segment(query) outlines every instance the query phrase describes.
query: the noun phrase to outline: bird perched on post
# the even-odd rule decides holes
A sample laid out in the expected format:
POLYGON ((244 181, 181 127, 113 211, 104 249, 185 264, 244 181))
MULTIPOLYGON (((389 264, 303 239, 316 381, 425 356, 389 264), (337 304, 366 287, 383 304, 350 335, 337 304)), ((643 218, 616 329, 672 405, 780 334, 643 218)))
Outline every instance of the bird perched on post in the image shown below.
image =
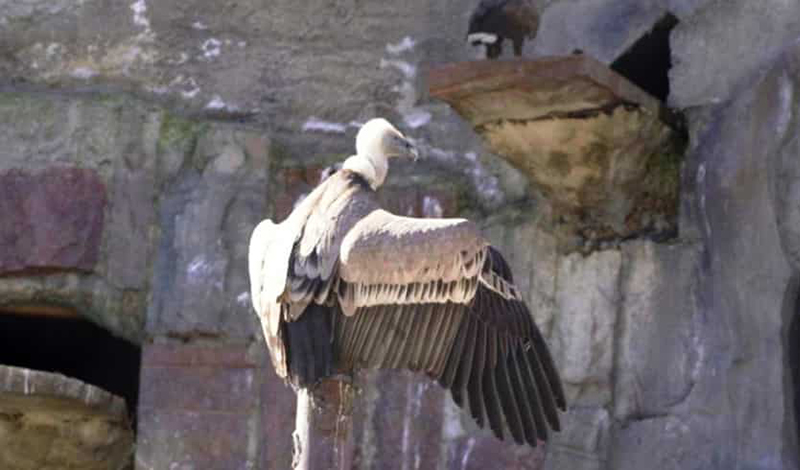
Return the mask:
POLYGON ((502 41, 507 38, 512 41, 515 55, 521 57, 523 44, 526 37, 532 39, 536 35, 539 25, 539 16, 537 11, 530 0, 482 0, 470 16, 467 37, 467 42, 474 46, 485 45, 488 59, 496 59, 502 52, 502 41))
POLYGON ((356 154, 346 159, 341 169, 322 182, 279 225, 265 219, 252 233, 249 251, 249 270, 253 305, 261 321, 266 342, 277 374, 296 388, 312 387, 320 380, 335 374, 350 374, 364 368, 408 369, 426 374, 451 391, 455 403, 468 410, 481 428, 488 424, 499 439, 509 435, 518 443, 535 444, 547 438, 549 429, 560 430, 558 410, 566 407, 562 386, 551 355, 516 286, 506 261, 469 220, 401 217, 381 209, 376 194, 387 175, 390 159, 418 158, 415 146, 385 119, 372 119, 359 130, 356 140, 356 154))

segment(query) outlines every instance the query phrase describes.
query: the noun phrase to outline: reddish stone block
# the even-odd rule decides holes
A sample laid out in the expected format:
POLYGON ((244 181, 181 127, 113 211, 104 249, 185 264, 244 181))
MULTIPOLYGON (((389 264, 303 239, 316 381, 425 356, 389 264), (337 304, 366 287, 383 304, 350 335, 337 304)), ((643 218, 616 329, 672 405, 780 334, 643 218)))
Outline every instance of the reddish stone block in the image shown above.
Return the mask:
POLYGON ((481 470, 486 469, 523 470, 539 470, 543 468, 545 455, 543 442, 535 448, 497 440, 492 436, 483 434, 463 437, 449 443, 446 454, 447 458, 445 468, 449 470, 481 470))
POLYGON ((182 468, 211 469, 237 469, 252 468, 253 456, 248 455, 249 431, 249 417, 244 414, 238 414, 203 412, 188 412, 180 410, 159 409, 161 410, 140 410, 136 461, 138 469, 159 469, 182 468))
POLYGON ((91 270, 97 261, 103 226, 104 211, 107 202, 105 185, 93 170, 73 168, 54 168, 36 173, 19 170, 10 170, 0 174, 0 274, 8 274, 30 270, 91 270))
POLYGON ((168 344, 151 344, 144 347, 142 354, 142 364, 156 366, 219 366, 240 368, 245 367, 257 367, 257 363, 253 358, 249 357, 247 345, 196 346, 168 344))
POLYGON ((372 463, 380 469, 385 464, 389 465, 393 463, 399 467, 404 458, 403 439, 405 427, 407 392, 409 379, 406 374, 398 373, 394 371, 380 371, 374 375, 378 391, 378 397, 376 403, 371 425, 376 449, 375 453, 377 462, 372 463))
POLYGON ((255 364, 245 361, 246 346, 217 348, 213 347, 189 346, 180 347, 151 345, 144 348, 141 373, 139 407, 146 408, 194 411, 233 412, 247 413, 257 405, 258 391, 256 376, 257 372, 255 364))
POLYGON ((261 405, 262 444, 259 469, 279 470, 291 468, 293 444, 292 434, 295 427, 296 396, 292 389, 284 383, 275 373, 271 364, 267 363, 262 371, 261 405))
POLYGON ((193 468, 249 468, 257 457, 257 449, 248 449, 247 443, 251 441, 252 417, 258 408, 259 370, 256 362, 247 357, 248 345, 219 346, 169 345, 152 344, 143 347, 138 418, 137 464, 143 463, 142 468, 168 468, 187 466, 193 468))
POLYGON ((257 389, 254 382, 257 371, 253 369, 218 367, 183 367, 179 366, 157 367, 148 366, 142 368, 139 405, 144 407, 182 409, 189 411, 215 411, 247 413, 257 405, 257 389))
POLYGON ((199 468, 240 468, 283 469, 290 468, 295 414, 295 394, 275 374, 266 356, 252 353, 250 345, 179 345, 150 344, 143 348, 139 408, 139 438, 136 461, 147 463, 143 468, 171 468, 172 463, 199 468), (257 442, 257 447, 247 448, 247 442, 257 442), (231 438, 238 439, 235 444, 230 443, 231 438))
POLYGON ((359 397, 354 415, 355 448, 354 457, 355 466, 361 468, 439 468, 443 416, 442 411, 443 392, 439 386, 425 377, 408 372, 394 371, 377 371, 369 374, 363 374, 359 377, 369 382, 363 387, 375 387, 377 396, 371 416, 363 411, 367 407, 363 396, 359 397), (363 449, 365 432, 372 435, 371 442, 374 447, 374 454, 368 449, 363 449), (363 461, 371 457, 373 461, 363 461))
MULTIPOLYGON (((410 426, 410 443, 409 450, 412 458, 411 462, 419 462, 418 468, 439 468, 443 420, 443 402, 446 392, 435 382, 425 377, 415 377, 412 382, 407 395, 407 412, 411 413, 410 426)), ((416 468, 414 464, 410 468, 416 468)))
POLYGON ((310 167, 308 168, 289 168, 281 170, 279 178, 282 184, 281 194, 277 195, 275 199, 274 221, 279 222, 288 216, 293 209, 296 202, 304 195, 310 193, 319 182, 322 174, 323 168, 317 167, 310 167))

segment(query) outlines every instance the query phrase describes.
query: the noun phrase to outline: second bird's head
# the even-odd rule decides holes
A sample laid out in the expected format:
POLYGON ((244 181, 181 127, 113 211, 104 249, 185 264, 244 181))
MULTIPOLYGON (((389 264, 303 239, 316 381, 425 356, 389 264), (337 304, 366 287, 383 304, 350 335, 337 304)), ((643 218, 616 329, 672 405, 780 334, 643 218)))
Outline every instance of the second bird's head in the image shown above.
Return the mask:
POLYGON ((358 155, 370 155, 375 156, 380 155, 388 159, 395 157, 409 157, 416 161, 419 157, 419 152, 413 143, 384 118, 375 118, 370 120, 362 126, 357 135, 356 140, 356 150, 358 155))

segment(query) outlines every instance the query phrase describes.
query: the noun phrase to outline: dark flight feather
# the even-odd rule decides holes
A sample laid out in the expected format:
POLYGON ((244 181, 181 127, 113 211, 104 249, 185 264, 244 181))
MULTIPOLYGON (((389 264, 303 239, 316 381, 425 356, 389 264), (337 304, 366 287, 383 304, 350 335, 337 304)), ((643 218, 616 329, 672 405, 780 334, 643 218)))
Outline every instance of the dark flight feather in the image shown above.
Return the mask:
POLYGON ((364 368, 407 369, 424 373, 451 391, 454 402, 469 412, 480 427, 488 426, 498 438, 511 437, 515 442, 533 445, 548 438, 548 429, 560 430, 559 410, 566 410, 566 401, 556 367, 539 329, 514 286, 512 272, 503 256, 480 236, 474 226, 462 219, 418 219, 395 216, 380 209, 373 191, 357 173, 342 170, 329 177, 288 220, 297 232, 285 258, 286 274, 276 273, 283 286, 264 286, 277 300, 261 315, 265 334, 277 372, 295 387, 308 387, 335 373, 351 373, 364 368))

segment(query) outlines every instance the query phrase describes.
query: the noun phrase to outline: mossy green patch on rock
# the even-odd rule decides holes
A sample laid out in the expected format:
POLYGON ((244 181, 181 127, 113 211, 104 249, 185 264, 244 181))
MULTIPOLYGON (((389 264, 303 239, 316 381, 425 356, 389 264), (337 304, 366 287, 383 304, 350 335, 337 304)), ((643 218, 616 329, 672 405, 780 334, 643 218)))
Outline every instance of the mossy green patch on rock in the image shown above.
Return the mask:
POLYGON ((680 170, 686 146, 686 140, 675 135, 673 138, 666 142, 664 146, 653 154, 648 161, 647 170, 647 176, 644 183, 645 187, 651 188, 657 193, 665 197, 673 198, 677 197, 679 189, 680 170))
POLYGON ((198 137, 210 127, 207 123, 186 118, 173 114, 165 112, 163 115, 157 146, 159 154, 166 152, 178 152, 184 155, 190 155, 193 151, 197 143, 198 137))

